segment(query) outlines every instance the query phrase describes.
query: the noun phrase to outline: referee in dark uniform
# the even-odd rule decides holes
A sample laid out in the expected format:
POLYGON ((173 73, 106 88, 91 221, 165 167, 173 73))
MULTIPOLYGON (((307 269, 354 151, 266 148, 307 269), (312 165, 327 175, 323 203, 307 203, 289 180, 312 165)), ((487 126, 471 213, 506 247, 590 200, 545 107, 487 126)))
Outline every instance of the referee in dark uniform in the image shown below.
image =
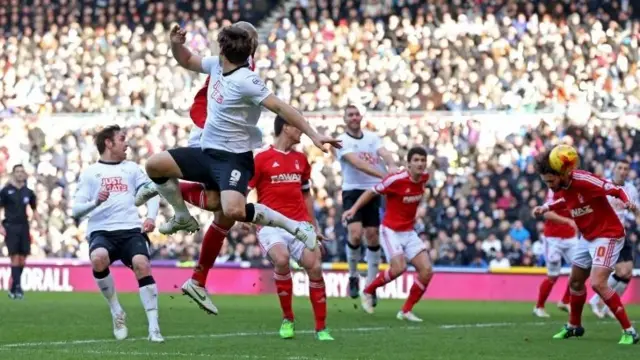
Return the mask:
POLYGON ((27 175, 22 165, 14 165, 12 172, 12 177, 8 184, 0 190, 0 207, 4 209, 4 218, 0 227, 0 234, 4 236, 11 262, 12 285, 9 295, 10 299, 23 299, 23 293, 20 281, 21 275, 25 265, 26 258, 30 253, 31 241, 29 227, 29 220, 27 214, 27 206, 30 206, 33 211, 33 216, 37 220, 39 215, 36 211, 36 197, 34 192, 26 187, 26 183, 27 175))

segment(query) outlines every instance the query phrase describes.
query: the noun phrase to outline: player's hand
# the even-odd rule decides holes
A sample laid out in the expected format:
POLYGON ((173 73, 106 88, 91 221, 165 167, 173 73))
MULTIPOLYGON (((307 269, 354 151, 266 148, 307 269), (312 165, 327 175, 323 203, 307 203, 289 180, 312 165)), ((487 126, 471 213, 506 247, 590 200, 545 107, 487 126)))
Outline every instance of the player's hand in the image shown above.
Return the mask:
POLYGON ((176 24, 171 28, 170 35, 170 41, 173 43, 180 44, 184 44, 186 41, 186 30, 180 28, 180 26, 176 24))
POLYGON ((549 211, 548 207, 544 206, 537 206, 533 209, 532 214, 535 216, 539 216, 549 211))
POLYGON ((144 233, 149 233, 154 231, 155 227, 155 220, 153 219, 148 218, 143 222, 142 229, 144 233))
POLYGON ((110 194, 106 189, 101 189, 98 195, 96 202, 97 205, 99 205, 106 201, 109 198, 110 194))
POLYGON ((356 211, 353 210, 353 208, 351 208, 343 212, 342 216, 342 220, 344 224, 345 223, 355 215, 356 211))
POLYGON ((5 228, 1 225, 0 226, 0 235, 3 235, 1 236, 6 237, 6 232, 5 228))
POLYGON ((333 147, 338 149, 342 148, 342 141, 338 139, 329 136, 321 135, 317 135, 311 139, 316 147, 320 148, 323 152, 327 153, 328 149, 325 148, 324 144, 329 144, 333 147))
POLYGON ((625 204, 625 208, 637 214, 638 208, 635 203, 632 202, 628 202, 625 204))

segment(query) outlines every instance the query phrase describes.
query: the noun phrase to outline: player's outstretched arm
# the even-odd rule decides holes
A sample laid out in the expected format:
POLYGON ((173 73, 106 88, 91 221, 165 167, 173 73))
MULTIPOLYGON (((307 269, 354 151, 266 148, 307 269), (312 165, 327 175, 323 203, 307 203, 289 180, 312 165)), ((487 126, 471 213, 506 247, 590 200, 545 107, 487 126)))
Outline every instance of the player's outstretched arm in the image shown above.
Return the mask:
POLYGON ((394 173, 398 171, 398 167, 397 167, 393 158, 393 156, 390 151, 383 146, 382 146, 378 148, 377 153, 384 161, 387 167, 388 172, 390 173, 394 173))
POLYGON ((381 179, 385 177, 386 175, 383 170, 379 169, 380 168, 375 167, 368 162, 358 157, 358 155, 354 152, 350 153, 347 153, 342 156, 349 163, 359 170, 367 174, 381 179))
POLYGON ((553 211, 549 211, 545 213, 544 212, 543 218, 546 220, 550 220, 557 223, 568 225, 572 227, 577 231, 578 230, 576 225, 573 219, 566 217, 560 215, 553 211))
POLYGON ((186 40, 186 30, 182 29, 176 24, 172 28, 170 32, 170 37, 172 53, 179 65, 189 70, 202 73, 207 73, 206 69, 203 68, 202 62, 203 58, 194 54, 184 45, 186 40))
POLYGON ((313 141, 314 145, 326 152, 327 150, 322 146, 327 143, 336 148, 341 148, 341 141, 331 137, 318 134, 316 130, 310 125, 300 113, 300 112, 274 95, 270 94, 260 103, 267 109, 282 117, 288 124, 297 128, 310 138, 313 141))

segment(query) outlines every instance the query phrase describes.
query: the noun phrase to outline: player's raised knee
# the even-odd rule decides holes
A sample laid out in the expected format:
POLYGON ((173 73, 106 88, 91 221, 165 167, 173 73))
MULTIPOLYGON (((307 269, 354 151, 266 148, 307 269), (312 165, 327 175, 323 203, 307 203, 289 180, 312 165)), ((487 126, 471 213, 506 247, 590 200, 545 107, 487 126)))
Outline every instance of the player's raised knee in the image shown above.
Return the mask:
POLYGON ((617 277, 628 280, 632 278, 632 267, 628 266, 630 267, 621 267, 618 269, 617 269, 615 273, 617 277))
POLYGON ((393 258, 390 264, 391 271, 392 273, 397 275, 402 273, 406 271, 407 265, 406 260, 402 257, 397 257, 393 258))
POLYGON ((108 268, 110 264, 110 260, 108 252, 105 248, 98 248, 91 251, 90 258, 92 265, 94 271, 103 271, 108 268))
POLYGON ((132 263, 132 267, 134 271, 138 276, 138 277, 143 276, 149 276, 151 273, 151 267, 149 259, 144 255, 134 255, 131 262, 132 263))

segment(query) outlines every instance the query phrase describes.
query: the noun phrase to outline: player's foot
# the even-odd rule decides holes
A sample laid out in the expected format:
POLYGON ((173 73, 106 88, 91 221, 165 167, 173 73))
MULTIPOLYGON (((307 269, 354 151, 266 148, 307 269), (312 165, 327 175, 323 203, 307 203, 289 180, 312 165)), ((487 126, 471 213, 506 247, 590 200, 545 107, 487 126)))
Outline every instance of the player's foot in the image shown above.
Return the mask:
POLYGON ((168 222, 160 225, 158 229, 160 233, 166 235, 170 235, 175 233, 179 231, 184 231, 188 233, 192 233, 198 231, 200 228, 198 221, 192 216, 187 219, 179 219, 174 216, 169 219, 168 222))
POLYGON ((113 316, 113 334, 117 340, 123 340, 127 338, 128 334, 128 329, 126 325, 126 314, 122 312, 113 316))
POLYGON ((377 292, 374 292, 372 295, 372 306, 375 307, 377 306, 378 300, 377 296, 377 292))
POLYGON ((373 314, 374 312, 372 296, 373 295, 362 292, 360 295, 361 299, 361 305, 364 311, 370 314, 373 314))
POLYGON ((322 330, 316 332, 315 336, 318 340, 323 341, 333 341, 334 339, 329 332, 326 328, 322 330))
POLYGON ((298 226, 294 232, 294 236, 300 241, 304 243, 305 247, 311 250, 315 249, 317 245, 317 238, 318 236, 312 224, 308 222, 300 222, 298 226))
POLYGON ((557 306, 559 310, 569 313, 570 313, 570 305, 562 302, 558 302, 557 306))
POLYGON ((18 300, 23 300, 24 298, 24 292, 21 290, 19 290, 15 292, 15 299, 18 300))
POLYGON ((640 338, 635 330, 626 330, 628 331, 624 331, 621 339, 619 342, 619 344, 627 345, 631 345, 636 344, 640 341, 640 338))
POLYGON ((359 277, 349 277, 349 296, 353 299, 355 299, 359 297, 360 292, 359 288, 359 284, 360 280, 359 277))
POLYGON ((602 311, 597 303, 596 304, 590 303, 590 304, 592 311, 597 318, 602 319, 606 316, 605 315, 602 311))
POLYGON ((201 309, 210 314, 218 315, 218 311, 217 307, 213 304, 208 295, 206 288, 205 288, 194 283, 193 279, 188 279, 182 286, 182 290, 183 294, 188 296, 198 304, 201 309))
POLYGON ((566 339, 572 337, 581 337, 584 335, 585 331, 583 327, 572 327, 568 325, 564 325, 564 326, 561 331, 553 336, 553 339, 566 339))
POLYGON ((138 191, 135 196, 135 205, 140 206, 144 204, 154 197, 159 194, 155 186, 152 182, 150 182, 143 185, 138 191))
POLYGON ((150 329, 148 337, 148 340, 151 342, 158 343, 162 343, 165 341, 162 335, 161 334, 159 329, 150 329))
POLYGON ((280 337, 283 339, 291 339, 294 337, 295 333, 295 326, 293 321, 287 319, 283 319, 279 332, 280 337))
POLYGON ((8 295, 9 298, 13 300, 14 298, 15 300, 16 296, 14 292, 9 292, 8 295))
POLYGON ((548 318, 551 316, 544 310, 546 309, 542 308, 535 307, 533 311, 533 314, 538 317, 543 318, 548 318))
POLYGON ((397 314, 396 318, 399 320, 404 320, 414 322, 423 322, 423 319, 419 318, 415 314, 411 312, 407 312, 399 311, 397 314))

